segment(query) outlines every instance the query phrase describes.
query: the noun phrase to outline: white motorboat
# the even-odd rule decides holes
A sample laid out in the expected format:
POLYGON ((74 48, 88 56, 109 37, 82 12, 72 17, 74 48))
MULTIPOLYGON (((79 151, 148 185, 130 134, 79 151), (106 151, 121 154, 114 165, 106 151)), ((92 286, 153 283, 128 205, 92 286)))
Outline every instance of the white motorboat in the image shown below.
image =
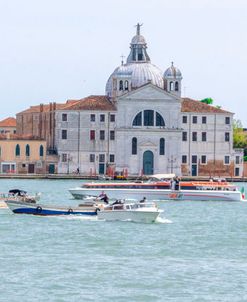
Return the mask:
POLYGON ((166 180, 154 178, 150 181, 144 182, 115 182, 99 183, 101 182, 86 183, 79 187, 68 189, 75 199, 83 199, 89 196, 98 196, 103 192, 107 195, 109 199, 132 199, 139 200, 145 196, 149 200, 185 200, 196 201, 194 200, 203 201, 239 201, 244 200, 244 195, 236 186, 225 181, 181 181, 173 186, 171 180, 166 180))
POLYGON ((98 219, 102 220, 111 221, 130 221, 137 222, 150 223, 155 222, 158 217, 163 210, 158 209, 155 203, 143 202, 145 203, 131 203, 119 202, 115 202, 115 203, 105 207, 101 210, 97 212, 98 216, 98 219))

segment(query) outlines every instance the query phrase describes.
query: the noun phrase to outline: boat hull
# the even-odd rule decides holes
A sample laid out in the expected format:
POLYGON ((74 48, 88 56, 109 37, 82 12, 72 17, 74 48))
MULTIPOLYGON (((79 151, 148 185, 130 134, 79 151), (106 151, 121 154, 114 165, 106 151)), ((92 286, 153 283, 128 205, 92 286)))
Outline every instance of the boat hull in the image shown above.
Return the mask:
POLYGON ((5 201, 10 210, 14 213, 19 214, 28 214, 46 216, 68 215, 88 215, 92 216, 97 215, 97 213, 96 208, 92 207, 58 207, 46 206, 38 204, 25 203, 20 201, 8 200, 5 201))
POLYGON ((239 201, 243 200, 242 195, 240 191, 214 190, 181 190, 177 191, 164 189, 122 189, 114 188, 116 189, 100 188, 85 188, 77 187, 79 188, 68 189, 75 199, 81 199, 85 198, 89 196, 98 196, 104 191, 110 199, 132 199, 139 200, 145 197, 149 200, 155 200, 159 201, 166 200, 178 200, 201 201, 239 201))
POLYGON ((159 210, 155 211, 140 211, 136 210, 132 211, 121 210, 115 211, 107 210, 103 210, 105 211, 99 211, 98 214, 98 219, 102 220, 111 221, 130 221, 144 223, 151 223, 155 222, 160 213, 160 211, 159 210))

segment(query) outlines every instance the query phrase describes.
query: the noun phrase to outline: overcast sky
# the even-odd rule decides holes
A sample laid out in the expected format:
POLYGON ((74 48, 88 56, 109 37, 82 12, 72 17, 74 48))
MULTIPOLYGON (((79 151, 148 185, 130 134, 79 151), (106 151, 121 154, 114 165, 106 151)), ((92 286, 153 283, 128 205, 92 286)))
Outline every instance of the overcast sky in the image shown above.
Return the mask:
POLYGON ((78 99, 93 94, 104 94, 106 81, 115 68, 121 63, 121 54, 128 56, 130 42, 135 33, 134 25, 138 22, 143 23, 141 33, 146 39, 151 62, 163 70, 170 66, 171 61, 183 72, 182 95, 199 100, 208 97, 213 98, 214 104, 235 113, 235 118, 240 119, 247 128, 247 100, 246 93, 247 83, 246 79, 247 59, 247 0, 154 0, 150 1, 132 0, 93 0, 89 1, 79 0, 5 0, 0 0, 0 98, 1 104, 0 119, 11 116, 33 105, 52 102, 64 102, 68 99, 78 99))

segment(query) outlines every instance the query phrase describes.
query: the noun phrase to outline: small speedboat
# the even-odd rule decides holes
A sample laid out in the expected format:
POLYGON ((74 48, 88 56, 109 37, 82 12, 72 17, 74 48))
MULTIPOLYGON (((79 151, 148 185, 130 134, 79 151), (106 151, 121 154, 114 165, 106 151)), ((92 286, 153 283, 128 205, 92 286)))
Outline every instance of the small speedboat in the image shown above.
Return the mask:
POLYGON ((19 201, 35 203, 40 200, 41 193, 36 193, 35 195, 31 195, 26 192, 26 191, 18 189, 10 189, 7 196, 10 197, 17 197, 19 201))
POLYGON ((114 203, 104 207, 103 209, 98 211, 98 219, 102 220, 111 221, 117 221, 115 220, 124 221, 129 221, 149 223, 155 222, 158 217, 163 210, 158 209, 155 203, 146 202, 142 203, 127 203, 123 201, 117 201, 114 203))
POLYGON ((82 204, 74 207, 70 206, 43 205, 31 202, 25 201, 20 200, 22 199, 16 198, 6 198, 5 202, 10 210, 14 213, 19 214, 28 214, 45 216, 66 215, 97 215, 97 213, 102 207, 102 205, 92 204, 94 205, 88 205, 82 204))

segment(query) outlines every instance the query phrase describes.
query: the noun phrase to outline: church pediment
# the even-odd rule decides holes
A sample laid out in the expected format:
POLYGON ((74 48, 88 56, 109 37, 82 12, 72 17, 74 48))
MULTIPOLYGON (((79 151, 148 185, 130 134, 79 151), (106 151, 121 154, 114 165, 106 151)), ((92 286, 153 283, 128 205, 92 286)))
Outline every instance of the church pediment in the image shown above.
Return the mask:
POLYGON ((133 99, 134 100, 144 100, 142 99, 149 100, 156 100, 154 99, 161 100, 176 101, 180 100, 180 98, 165 91, 160 88, 155 86, 152 84, 148 84, 143 86, 120 97, 119 96, 119 100, 125 100, 123 99, 129 100, 133 99))

